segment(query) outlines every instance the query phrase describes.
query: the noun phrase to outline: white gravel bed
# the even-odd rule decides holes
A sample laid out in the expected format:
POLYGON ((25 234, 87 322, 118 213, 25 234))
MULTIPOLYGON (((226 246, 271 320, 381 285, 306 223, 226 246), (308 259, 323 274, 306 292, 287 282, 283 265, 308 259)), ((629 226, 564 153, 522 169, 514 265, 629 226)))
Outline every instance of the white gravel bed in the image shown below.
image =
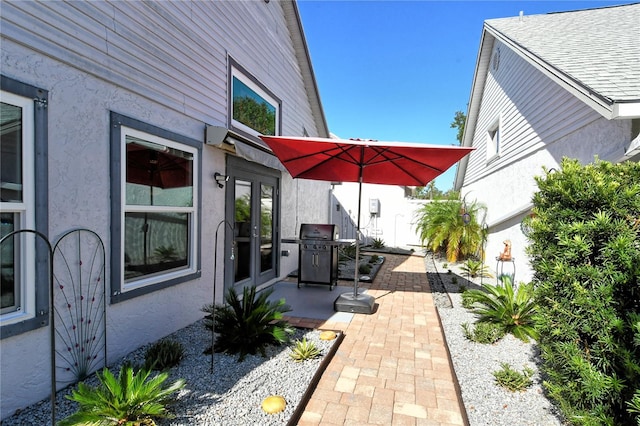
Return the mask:
MULTIPOLYGON (((563 424, 557 410, 546 397, 543 390, 537 364, 539 360, 537 347, 534 341, 526 343, 508 334, 495 344, 482 344, 473 342, 465 338, 461 324, 466 323, 473 325, 476 320, 476 316, 462 306, 460 285, 465 285, 469 288, 480 288, 480 278, 467 280, 465 274, 461 272, 458 265, 448 265, 453 273, 447 275, 447 270, 442 268, 442 261, 436 260, 435 265, 429 253, 425 260, 427 272, 438 272, 451 302, 451 307, 447 307, 445 303, 436 303, 455 371, 460 387, 470 426, 510 426, 517 425, 554 426, 563 424), (502 363, 507 363, 514 369, 520 372, 527 367, 534 371, 533 385, 522 392, 512 392, 496 384, 492 373, 502 369, 502 363), (457 283, 451 281, 455 276, 457 283)), ((484 278, 484 284, 495 284, 495 278, 484 278)))
MULTIPOLYGON (((337 340, 328 341, 320 340, 318 330, 298 329, 292 339, 292 345, 268 348, 266 358, 259 355, 248 355, 242 363, 237 362, 237 356, 214 354, 214 368, 211 374, 211 356, 202 353, 211 344, 211 331, 205 328, 201 320, 173 334, 168 338, 179 341, 185 349, 185 356, 178 366, 171 369, 166 385, 180 378, 186 379, 186 386, 177 395, 176 401, 167 408, 176 416, 172 419, 156 419, 157 426, 231 425, 286 425, 303 397, 322 361, 337 340), (304 338, 315 343, 323 355, 315 359, 297 363, 290 358, 293 341, 304 338), (261 409, 262 400, 271 395, 279 395, 284 397, 287 403, 285 410, 277 414, 267 414, 261 409)), ((49 399, 32 406, 2 421, 2 426, 26 426, 50 424, 51 413, 49 399)), ((58 421, 71 414, 78 408, 75 403, 64 398, 71 390, 58 392, 56 408, 58 421)), ((147 346, 143 346, 110 368, 116 376, 123 361, 128 360, 135 365, 144 363, 144 354, 147 346)), ((91 385, 97 384, 97 379, 93 376, 84 382, 91 385)))

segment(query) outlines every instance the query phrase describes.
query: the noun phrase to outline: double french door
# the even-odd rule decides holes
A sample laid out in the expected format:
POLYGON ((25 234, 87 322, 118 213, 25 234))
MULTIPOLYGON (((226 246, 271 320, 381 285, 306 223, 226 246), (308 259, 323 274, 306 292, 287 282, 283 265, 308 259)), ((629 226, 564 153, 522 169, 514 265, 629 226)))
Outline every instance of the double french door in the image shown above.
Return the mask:
POLYGON ((279 216, 279 172, 235 157, 227 157, 227 174, 229 178, 226 187, 226 216, 228 221, 234 225, 233 238, 226 238, 228 254, 233 252, 233 256, 228 256, 229 261, 225 270, 225 288, 232 286, 241 291, 243 287, 262 284, 277 277, 279 244, 278 220, 279 216))

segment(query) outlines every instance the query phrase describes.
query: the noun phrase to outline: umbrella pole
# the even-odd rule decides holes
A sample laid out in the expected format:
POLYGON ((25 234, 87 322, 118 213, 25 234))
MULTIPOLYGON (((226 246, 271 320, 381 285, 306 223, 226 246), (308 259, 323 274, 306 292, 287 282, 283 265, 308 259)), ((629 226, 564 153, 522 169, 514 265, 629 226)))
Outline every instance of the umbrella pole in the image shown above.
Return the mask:
MULTIPOLYGON (((354 289, 353 294, 349 293, 343 293, 334 301, 334 310, 341 312, 372 314, 375 310, 375 298, 368 294, 358 294, 359 257, 360 247, 359 239, 360 229, 361 200, 362 196, 363 166, 361 166, 359 176, 358 214, 357 218, 356 241, 356 253, 354 279, 354 289)), ((360 164, 364 162, 364 151, 361 150, 360 164)))
POLYGON ((360 220, 361 212, 362 183, 362 175, 360 175, 359 184, 359 190, 357 216, 356 241, 355 261, 354 284, 354 290, 353 297, 356 298, 358 294, 357 292, 358 288, 359 274, 359 263, 360 241, 360 228, 361 218, 360 220))

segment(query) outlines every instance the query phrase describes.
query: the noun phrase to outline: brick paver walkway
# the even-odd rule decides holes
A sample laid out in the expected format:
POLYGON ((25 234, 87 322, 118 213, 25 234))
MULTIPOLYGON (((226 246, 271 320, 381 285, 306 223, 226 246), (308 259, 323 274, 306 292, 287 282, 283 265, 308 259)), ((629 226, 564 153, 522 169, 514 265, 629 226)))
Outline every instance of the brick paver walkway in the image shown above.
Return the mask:
POLYGON ((373 315, 355 314, 350 324, 299 319, 291 319, 296 325, 344 331, 345 337, 319 382, 298 424, 302 426, 324 425, 468 425, 467 419, 459 393, 425 270, 424 258, 420 256, 385 255, 386 260, 372 284, 361 283, 376 298, 377 310, 373 315))

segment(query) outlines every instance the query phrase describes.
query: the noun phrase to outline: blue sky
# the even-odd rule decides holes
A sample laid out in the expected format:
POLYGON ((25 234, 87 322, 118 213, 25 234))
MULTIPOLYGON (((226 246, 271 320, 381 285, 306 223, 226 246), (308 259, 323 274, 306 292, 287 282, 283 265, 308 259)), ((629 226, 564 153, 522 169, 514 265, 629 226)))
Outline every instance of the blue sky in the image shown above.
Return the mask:
MULTIPOLYGON (((364 138, 391 141, 419 142, 448 145, 457 144, 456 129, 449 128, 457 110, 466 113, 484 20, 493 18, 516 17, 521 10, 526 15, 626 4, 634 1, 412 1, 388 0, 384 1, 298 0, 298 6, 329 130, 341 138, 364 138)), ((453 187, 455 166, 436 179, 436 186, 444 191, 453 187)))

